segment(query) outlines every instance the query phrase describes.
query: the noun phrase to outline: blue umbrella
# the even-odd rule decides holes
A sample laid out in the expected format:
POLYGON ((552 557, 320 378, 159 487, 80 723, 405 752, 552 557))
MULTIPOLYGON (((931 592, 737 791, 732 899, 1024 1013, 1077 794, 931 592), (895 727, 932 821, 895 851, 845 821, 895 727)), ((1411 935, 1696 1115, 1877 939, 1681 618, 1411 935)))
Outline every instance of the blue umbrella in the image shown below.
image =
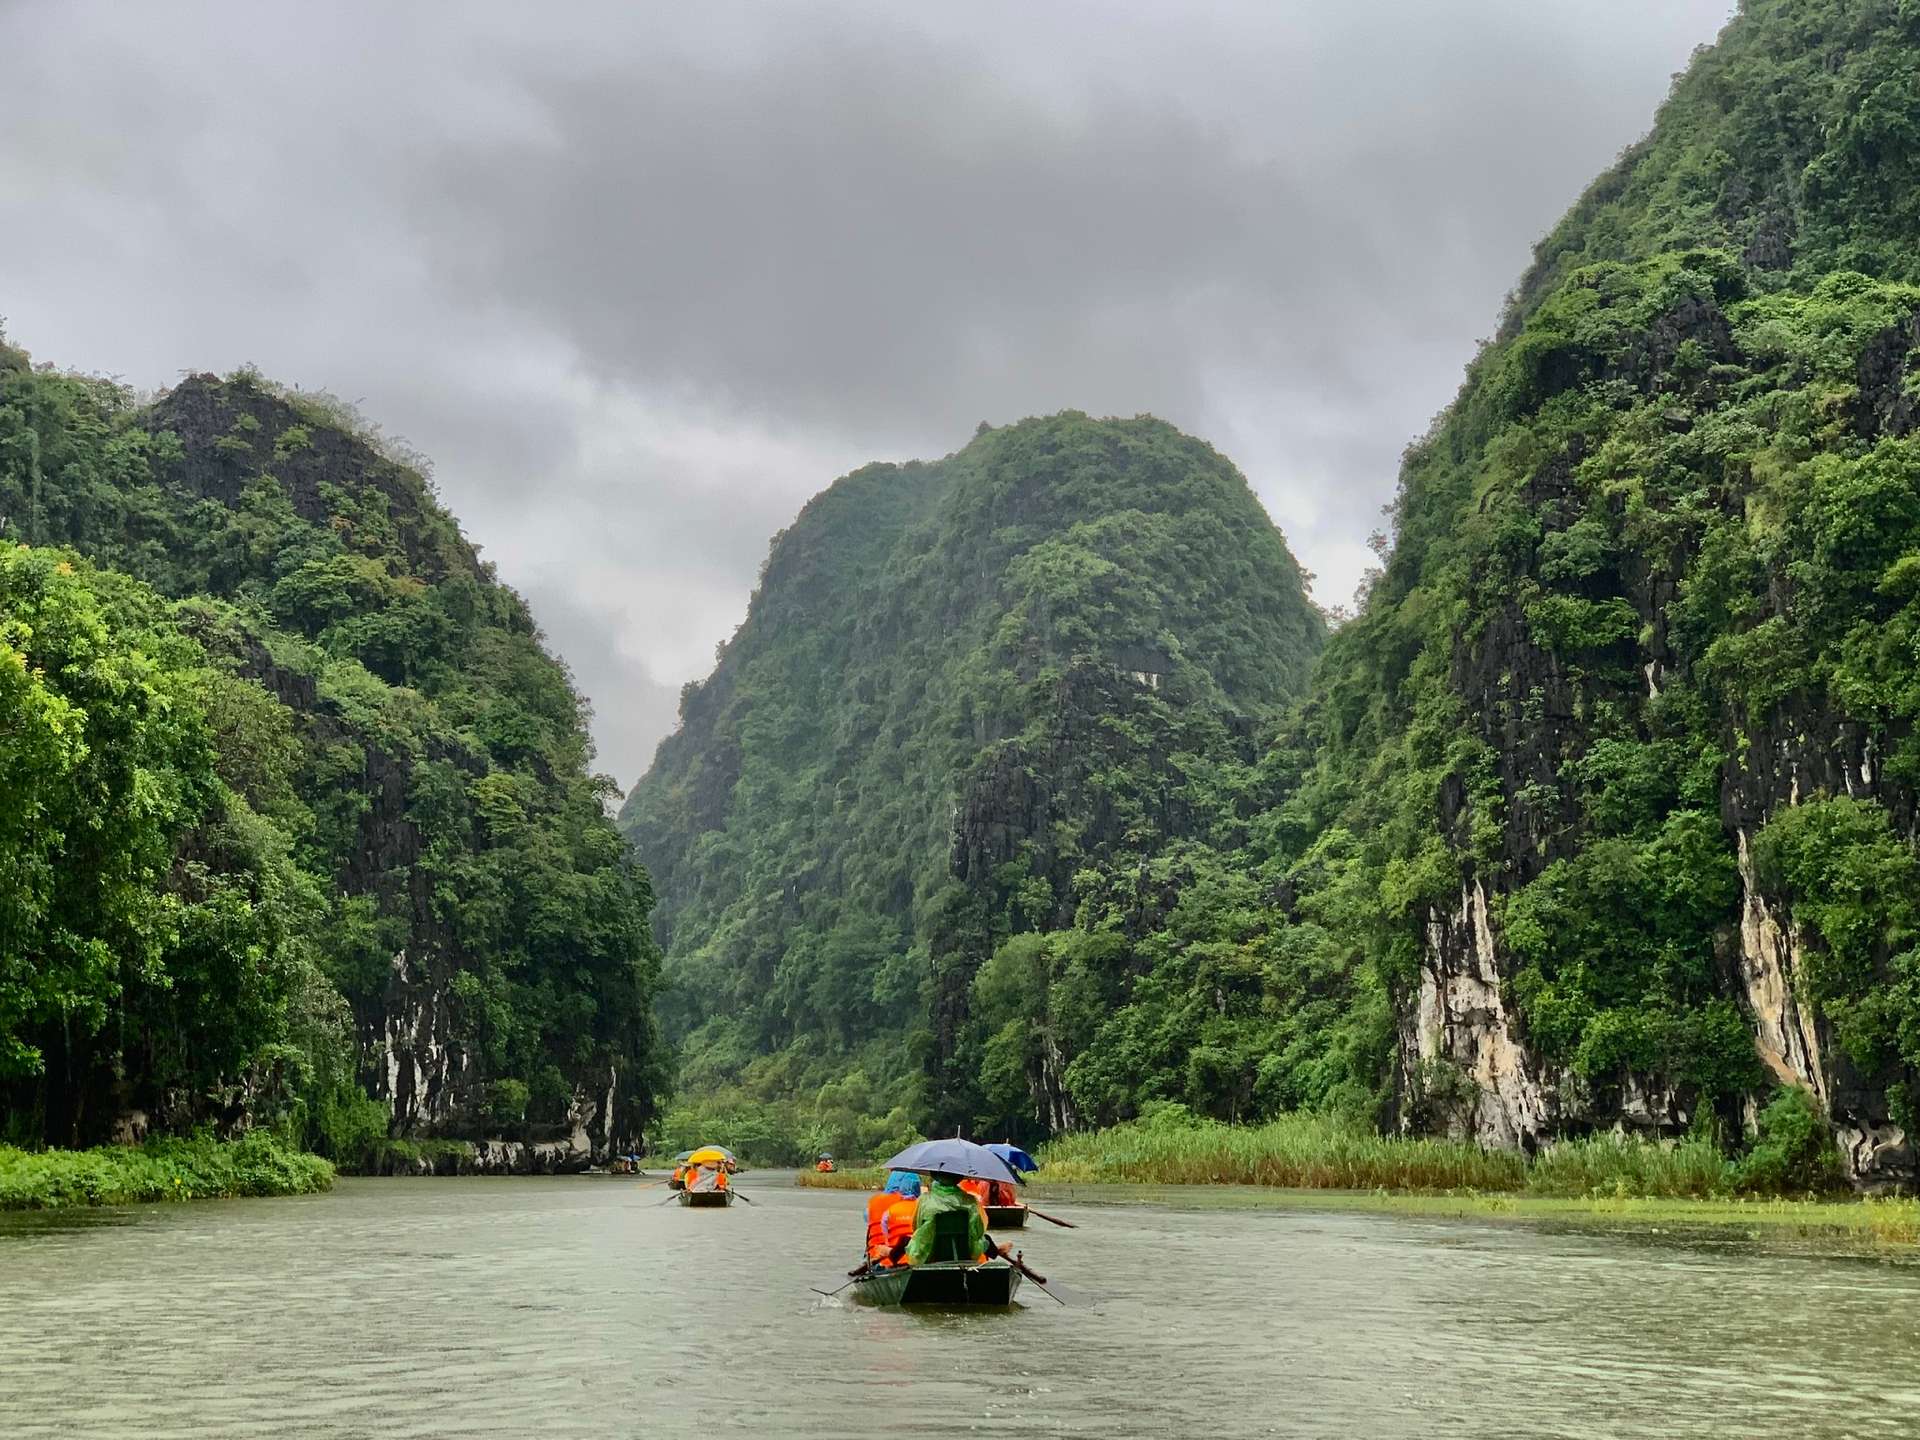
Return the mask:
POLYGON ((1029 1174, 1036 1172, 1040 1167, 1030 1154, 1020 1147, 1007 1143, 992 1143, 984 1147, 1007 1163, 1016 1173, 1029 1174))
POLYGON ((925 1141, 905 1149, 884 1164, 888 1170, 908 1170, 954 1178, 974 1178, 993 1181, 1018 1181, 1018 1177, 1006 1161, 989 1149, 969 1141, 954 1138, 925 1141))

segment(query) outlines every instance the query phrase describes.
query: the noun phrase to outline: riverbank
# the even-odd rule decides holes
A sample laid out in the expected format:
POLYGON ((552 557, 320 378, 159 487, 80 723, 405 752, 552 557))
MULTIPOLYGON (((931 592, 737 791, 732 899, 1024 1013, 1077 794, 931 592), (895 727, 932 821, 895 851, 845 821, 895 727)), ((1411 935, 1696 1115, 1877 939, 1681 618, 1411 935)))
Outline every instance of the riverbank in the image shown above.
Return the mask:
POLYGON ((322 1158, 293 1149, 267 1132, 256 1132, 236 1141, 169 1138, 151 1140, 139 1147, 105 1146, 84 1150, 27 1151, 0 1145, 0 1210, 35 1210, 217 1198, 299 1195, 326 1190, 334 1184, 335 1168, 322 1158))
POLYGON ((1538 1225, 1562 1224, 1583 1229, 1623 1229, 1655 1234, 1743 1236, 1754 1240, 1837 1242, 1839 1249, 1872 1251, 1913 1248, 1920 1240, 1920 1200, 1864 1197, 1850 1199, 1581 1197, 1466 1192, 1412 1193, 1222 1186, 1170 1187, 1083 1183, 1031 1185, 1029 1195, 1044 1206, 1152 1204, 1177 1191, 1180 1203, 1227 1209, 1272 1209, 1393 1215, 1410 1218, 1455 1219, 1538 1225))
MULTIPOLYGON (((1920 1200, 1897 1198, 1808 1199, 1733 1197, 1562 1196, 1465 1190, 1430 1192, 1270 1186, 1223 1183, 1143 1184, 1120 1181, 1049 1181, 1024 1186, 1026 1196, 1047 1209, 1058 1206, 1173 1205, 1211 1209, 1267 1209, 1330 1213, 1356 1213, 1599 1229, 1620 1229, 1652 1234, 1740 1237, 1757 1241, 1806 1242, 1850 1253, 1884 1253, 1920 1245, 1920 1200)), ((885 1178, 882 1169, 852 1169, 828 1175, 800 1171, 793 1182, 799 1187, 845 1191, 875 1191, 885 1178)))
MULTIPOLYGON (((1322 1117, 1295 1115, 1257 1126, 1225 1126, 1171 1117, 1058 1138, 1039 1148, 1040 1176, 1028 1192, 1041 1203, 1152 1203, 1180 1190, 1179 1204, 1355 1211, 1429 1217, 1614 1225, 1646 1229, 1736 1231, 1839 1242, 1850 1249, 1920 1244, 1920 1200, 1837 1194, 1836 1174, 1818 1119, 1792 1099, 1768 1108, 1760 1138, 1744 1155, 1731 1156, 1703 1137, 1666 1144, 1608 1135, 1565 1141, 1532 1157, 1453 1140, 1382 1135, 1322 1117)), ((851 1167, 826 1175, 801 1171, 795 1183, 812 1189, 871 1190, 883 1183, 883 1170, 851 1167)))
MULTIPOLYGON (((1532 1156, 1455 1139, 1385 1135, 1324 1116, 1292 1115, 1251 1127, 1199 1122, 1177 1115, 1058 1137, 1037 1149, 1042 1175, 1048 1184, 1233 1185, 1280 1189, 1431 1194, 1478 1193, 1570 1198, 1703 1199, 1831 1194, 1842 1189, 1823 1125, 1797 1101, 1769 1107, 1762 1118, 1762 1137, 1744 1156, 1730 1156, 1705 1136, 1666 1143, 1607 1135, 1561 1141, 1532 1156)), ((805 1172, 802 1183, 834 1188, 873 1188, 880 1172, 854 1168, 823 1175, 805 1172)))

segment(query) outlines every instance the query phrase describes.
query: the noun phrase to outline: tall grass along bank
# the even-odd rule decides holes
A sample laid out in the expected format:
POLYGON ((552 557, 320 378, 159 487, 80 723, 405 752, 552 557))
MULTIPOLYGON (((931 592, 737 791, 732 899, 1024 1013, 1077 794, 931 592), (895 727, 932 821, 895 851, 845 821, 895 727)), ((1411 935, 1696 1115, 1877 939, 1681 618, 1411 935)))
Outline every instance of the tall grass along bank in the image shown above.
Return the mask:
POLYGON ((0 1209, 41 1209, 214 1198, 307 1194, 331 1188, 336 1171, 327 1160, 293 1149, 268 1132, 256 1132, 237 1141, 167 1138, 151 1140, 139 1147, 106 1146, 85 1150, 28 1151, 0 1145, 0 1209))
POLYGON ((1255 1126, 1229 1126, 1168 1114, 1099 1131, 1060 1137, 1041 1147, 1042 1174, 1049 1183, 1232 1184, 1288 1188, 1433 1193, 1468 1191, 1582 1198, 1703 1198, 1732 1196, 1832 1194, 1843 1188, 1827 1132, 1800 1092, 1787 1091, 1762 1112, 1757 1136, 1744 1154, 1731 1155, 1706 1134, 1666 1143, 1608 1134, 1560 1141, 1529 1157, 1517 1151, 1491 1151, 1469 1141, 1384 1135, 1331 1117, 1295 1114, 1255 1126))

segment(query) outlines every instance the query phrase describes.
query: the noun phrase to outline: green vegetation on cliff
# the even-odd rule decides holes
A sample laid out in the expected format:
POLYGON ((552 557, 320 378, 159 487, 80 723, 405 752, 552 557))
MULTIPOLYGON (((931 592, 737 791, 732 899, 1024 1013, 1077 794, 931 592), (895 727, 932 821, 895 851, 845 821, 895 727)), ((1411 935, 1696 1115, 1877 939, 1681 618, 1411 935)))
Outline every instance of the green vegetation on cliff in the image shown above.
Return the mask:
MULTIPOLYGON (((789 1118, 807 1137, 866 1152, 938 1114, 972 1118, 982 1066, 1017 1063, 998 1034, 994 976, 972 981, 999 941, 1068 924, 1084 897, 1229 816, 1221 799, 1254 756, 1252 733, 1298 694, 1324 633, 1290 554, 1243 480, 1217 453, 1154 420, 1098 421, 1073 413, 983 432, 940 463, 868 467, 835 483, 775 542, 748 617, 708 681, 687 690, 681 722, 621 816, 660 889, 670 971, 669 1025, 684 1038, 683 1089, 713 1105, 800 1102, 789 1118)), ((1078 957, 1118 985, 1132 957, 1114 949, 1078 957)))
POLYGON ((650 1005, 656 958, 647 929, 650 888, 603 812, 609 783, 590 774, 582 705, 520 602, 482 566, 416 470, 322 398, 279 392, 253 376, 194 377, 146 407, 116 385, 30 367, 21 351, 0 347, 0 753, 10 803, 0 815, 0 1134, 22 1143, 82 1144, 119 1134, 267 1126, 351 1162, 395 1132, 530 1135, 590 1124, 599 1139, 637 1136, 658 1078, 650 1005))
POLYGON ((1801 1086, 1832 1121, 1846 1175, 1912 1184, 1920 1068, 1920 869, 1914 858, 1920 693, 1920 7, 1908 0, 1752 0, 1677 83, 1656 124, 1551 232, 1455 402, 1405 454, 1388 559, 1359 616, 1332 638, 1302 704, 1287 711, 1315 635, 1285 577, 1138 525, 1121 481, 1070 514, 950 501, 1043 473, 1056 428, 1102 433, 1076 417, 993 433, 939 467, 875 468, 841 482, 777 545, 753 613, 629 806, 625 821, 658 866, 694 1086, 806 1097, 856 1063, 863 1083, 902 1073, 880 1036, 913 1035, 933 1086, 902 1118, 1035 1138, 1176 1103, 1216 1120, 1261 1121, 1298 1109, 1526 1146, 1619 1123, 1657 1137, 1714 1132, 1766 1164, 1757 1113, 1777 1082, 1801 1086), (1180 658, 1165 690, 1127 683, 1155 651, 1180 658), (844 516, 886 512, 856 538, 844 516))
POLYGON ((1366 969, 1397 1002, 1397 1096, 1405 1119, 1523 1141, 1617 1119, 1671 1135, 1710 1109, 1737 1135, 1745 1102, 1779 1076, 1813 1085, 1849 1139, 1849 1170, 1879 1180, 1914 1177, 1910 1129, 1920 1021, 1915 950, 1913 627, 1911 569, 1920 562, 1920 326, 1920 215, 1903 196, 1920 155, 1920 92, 1912 83, 1920 10, 1907 3, 1753 3, 1679 82, 1657 125, 1543 242, 1498 340, 1473 363, 1458 401, 1408 453, 1395 510, 1395 549, 1363 612, 1331 645, 1297 733, 1313 758, 1291 803, 1311 807, 1310 844, 1292 868, 1303 911, 1315 902, 1317 854, 1358 856, 1366 969))

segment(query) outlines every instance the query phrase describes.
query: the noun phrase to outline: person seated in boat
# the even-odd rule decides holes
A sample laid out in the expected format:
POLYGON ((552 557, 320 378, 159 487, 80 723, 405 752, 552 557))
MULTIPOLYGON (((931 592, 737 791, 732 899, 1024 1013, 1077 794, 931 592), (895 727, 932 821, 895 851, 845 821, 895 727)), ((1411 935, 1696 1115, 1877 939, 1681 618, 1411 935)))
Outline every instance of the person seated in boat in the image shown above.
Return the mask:
POLYGON ((815 1169, 819 1173, 833 1173, 836 1167, 830 1154, 822 1153, 818 1158, 815 1169))
POLYGON ((985 1213, 986 1207, 1003 1207, 1016 1206, 1020 1204, 1016 1188, 1012 1182, 971 1178, 960 1181, 961 1188, 976 1198, 985 1213))
POLYGON ((885 1187, 867 1201, 867 1257, 870 1264, 881 1268, 897 1263, 894 1254, 896 1246, 911 1237, 921 1185, 917 1174, 907 1171, 894 1171, 889 1176, 885 1187))
POLYGON ((999 1251, 987 1237, 984 1210, 978 1199, 961 1188, 952 1178, 933 1174, 917 1200, 913 1232, 899 1250, 908 1265, 953 1260, 978 1263, 999 1251))

